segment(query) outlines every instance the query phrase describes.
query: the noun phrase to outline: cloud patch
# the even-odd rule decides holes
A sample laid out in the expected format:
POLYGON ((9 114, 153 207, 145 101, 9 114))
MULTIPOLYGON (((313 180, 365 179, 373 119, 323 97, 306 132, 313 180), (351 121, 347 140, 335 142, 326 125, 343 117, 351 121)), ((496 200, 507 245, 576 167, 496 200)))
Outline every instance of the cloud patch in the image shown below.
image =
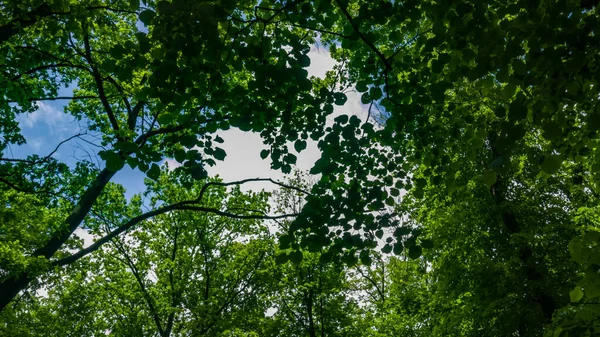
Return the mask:
POLYGON ((68 130, 68 124, 73 121, 73 118, 62 111, 47 103, 43 102, 35 102, 38 108, 34 112, 18 116, 19 127, 22 129, 30 129, 39 127, 43 124, 48 128, 51 133, 60 133, 68 130))

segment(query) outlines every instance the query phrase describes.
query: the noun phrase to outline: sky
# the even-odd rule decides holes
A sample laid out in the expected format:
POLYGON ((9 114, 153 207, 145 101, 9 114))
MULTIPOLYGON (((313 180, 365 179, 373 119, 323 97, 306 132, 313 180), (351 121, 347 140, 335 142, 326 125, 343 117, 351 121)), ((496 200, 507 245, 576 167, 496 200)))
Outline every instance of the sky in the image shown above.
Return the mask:
MULTIPOLYGON (((66 101, 53 101, 37 102, 38 108, 35 112, 18 116, 17 120, 27 143, 20 146, 12 146, 5 154, 19 159, 31 154, 47 155, 62 141, 85 130, 84 123, 63 112, 66 101)), ((232 129, 218 133, 226 142, 221 146, 227 153, 225 160, 212 167, 206 167, 211 176, 219 175, 225 182, 257 177, 283 180, 285 176, 279 171, 270 170, 270 160, 262 160, 259 155, 260 151, 266 148, 257 133, 232 129)), ((53 156, 73 167, 78 160, 91 159, 99 165, 104 165, 95 155, 99 149, 91 147, 85 140, 94 141, 93 136, 88 134, 79 139, 74 139, 62 145, 53 156)), ((309 53, 311 64, 307 69, 311 76, 324 77, 326 72, 336 64, 325 47, 314 45, 309 53)), ((127 165, 113 178, 113 182, 121 184, 126 188, 127 198, 144 190, 144 174, 136 170, 132 170, 127 165)), ((348 92, 348 102, 342 107, 336 107, 333 115, 329 117, 330 123, 338 114, 354 114, 365 120, 367 107, 361 104, 360 95, 354 92, 348 92)), ((308 171, 320 156, 316 143, 309 139, 307 149, 298 154, 297 169, 308 171)), ((276 187, 269 183, 256 182, 243 187, 243 189, 259 190, 263 188, 271 191, 276 187)), ((58 96, 70 96, 73 88, 63 88, 58 96)), ((170 168, 178 164, 174 160, 165 159, 170 168)))
MULTIPOLYGON (((32 154, 44 156, 53 151, 60 142, 76 134, 86 132, 84 123, 63 112, 66 101, 37 102, 38 109, 32 113, 17 116, 17 120, 27 143, 20 146, 11 146, 4 155, 15 158, 22 158, 32 154)), ((216 166, 206 168, 210 176, 217 175, 227 182, 250 178, 271 178, 282 182, 286 177, 282 172, 270 170, 270 161, 261 159, 259 154, 261 150, 266 148, 258 134, 253 132, 245 132, 235 129, 232 129, 218 133, 226 142, 220 146, 226 151, 227 155, 224 161, 218 161, 216 166)), ((92 146, 87 141, 94 141, 93 135, 87 134, 69 141, 62 145, 53 156, 57 159, 71 166, 82 160, 91 160, 101 167, 105 164, 95 155, 99 149, 92 146)), ((127 198, 144 191, 144 173, 126 166, 116 174, 112 181, 125 186, 127 198)), ((326 72, 336 64, 325 47, 314 45, 308 54, 311 59, 311 64, 307 69, 310 76, 324 77, 326 72)), ((343 107, 336 106, 334 112, 328 119, 331 124, 336 116, 342 114, 356 115, 365 121, 368 107, 360 103, 360 94, 353 92, 347 92, 348 100, 343 107)), ((308 171, 320 156, 316 143, 308 138, 307 148, 297 155, 296 169, 308 171)), ((241 190, 262 190, 273 191, 277 186, 264 182, 257 182, 243 185, 241 190)), ((79 228, 75 234, 84 239, 84 246, 90 245, 94 238, 84 230, 79 228)), ((70 96, 73 88, 64 88, 59 92, 59 96, 70 96)), ((164 162, 171 168, 179 163, 167 158, 164 162)))

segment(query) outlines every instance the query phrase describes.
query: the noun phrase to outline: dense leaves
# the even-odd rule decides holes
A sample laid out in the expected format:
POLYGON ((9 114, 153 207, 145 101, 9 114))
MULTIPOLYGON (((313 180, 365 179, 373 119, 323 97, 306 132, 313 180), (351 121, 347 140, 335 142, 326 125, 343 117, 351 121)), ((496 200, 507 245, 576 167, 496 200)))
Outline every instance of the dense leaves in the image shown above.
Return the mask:
POLYGON ((1 2, 0 37, 0 304, 5 329, 23 335, 100 332, 128 335, 187 333, 222 335, 362 335, 482 336, 582 336, 598 334, 598 211, 600 104, 597 1, 348 1, 344 0, 292 1, 255 0, 193 1, 8 1, 1 2), (255 177, 231 183, 209 178, 205 167, 218 165, 228 157, 219 134, 230 129, 259 133, 266 147, 259 154, 275 170, 290 174, 299 154, 315 142, 321 156, 311 169, 315 182, 297 179, 287 184, 255 177), (21 122, 54 101, 61 102, 62 116, 78 123, 81 129, 51 152, 21 157, 11 149, 28 141, 21 122), (322 78, 309 76, 311 45, 324 45, 338 64, 322 78), (265 193, 242 193, 239 186, 250 181, 272 182, 282 188, 275 215, 270 213, 265 193), (129 169, 148 177, 143 194, 129 197, 113 177, 129 169), (66 142, 84 141, 86 157, 75 163, 56 153, 66 142), (367 120, 337 111, 355 97, 369 110, 367 120), (97 241, 84 248, 75 232, 94 235, 97 241), (266 222, 277 221, 276 243, 266 222), (49 325, 59 316, 74 326, 49 325), (370 295, 354 302, 351 291, 370 295), (167 173, 166 159, 180 164, 167 173), (109 289, 118 280, 122 289, 109 289))

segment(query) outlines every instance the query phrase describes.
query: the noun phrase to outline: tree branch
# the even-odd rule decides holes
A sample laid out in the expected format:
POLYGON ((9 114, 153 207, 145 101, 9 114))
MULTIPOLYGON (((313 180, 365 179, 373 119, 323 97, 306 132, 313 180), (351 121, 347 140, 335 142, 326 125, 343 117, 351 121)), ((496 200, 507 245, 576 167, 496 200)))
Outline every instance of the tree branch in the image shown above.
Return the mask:
POLYGON ((62 145, 67 142, 84 134, 85 134, 85 132, 83 133, 79 133, 68 138, 62 141, 47 155, 41 159, 37 160, 20 159, 6 158, 0 158, 0 161, 13 162, 18 162, 27 163, 33 165, 43 162, 49 159, 60 147, 62 145))
MULTIPOLYGON (((64 100, 68 100, 89 99, 101 99, 101 97, 97 96, 85 95, 81 95, 83 96, 64 96, 52 97, 32 98, 28 98, 27 101, 47 101, 64 100)), ((17 101, 8 101, 8 103, 20 103, 17 101)))
POLYGON ((298 187, 279 182, 270 178, 249 178, 247 179, 230 182, 220 182, 212 181, 205 184, 202 188, 198 197, 195 201, 200 201, 207 189, 211 186, 224 186, 239 185, 250 182, 270 182, 284 188, 292 189, 304 194, 310 195, 310 193, 298 187))
POLYGON ((390 64, 383 54, 375 47, 373 43, 368 40, 364 34, 360 31, 358 26, 355 23, 353 19, 345 7, 341 4, 340 0, 335 0, 343 14, 347 18, 351 25, 354 31, 357 33, 361 40, 363 40, 368 47, 373 50, 376 54, 382 61, 386 67, 386 69, 391 68, 390 64))
POLYGON ((297 214, 285 214, 273 216, 263 215, 240 215, 227 212, 215 208, 193 205, 199 202, 195 200, 189 200, 161 207, 138 216, 131 219, 119 227, 98 240, 88 247, 81 250, 76 253, 59 260, 53 261, 52 266, 62 266, 70 264, 91 253, 97 250, 103 245, 143 221, 158 215, 177 210, 189 210, 205 212, 236 219, 278 219, 297 216, 297 214))
POLYGON ((136 120, 143 108, 146 103, 146 102, 142 101, 138 101, 138 103, 133 107, 128 115, 128 117, 127 124, 130 130, 134 130, 136 124, 136 120))
POLYGON ((84 32, 83 40, 84 40, 85 51, 85 55, 88 62, 93 72, 93 76, 96 83, 100 99, 108 116, 109 120, 114 131, 119 131, 119 127, 113 111, 108 100, 106 95, 102 78, 99 72, 94 63, 91 52, 91 48, 89 38, 89 34, 86 23, 82 24, 84 32))
POLYGON ((39 66, 28 70, 15 76, 10 79, 6 80, 5 83, 8 82, 15 81, 25 75, 29 75, 41 70, 56 68, 67 67, 78 68, 88 70, 85 66, 70 64, 72 63, 63 63, 59 64, 54 64, 39 66))

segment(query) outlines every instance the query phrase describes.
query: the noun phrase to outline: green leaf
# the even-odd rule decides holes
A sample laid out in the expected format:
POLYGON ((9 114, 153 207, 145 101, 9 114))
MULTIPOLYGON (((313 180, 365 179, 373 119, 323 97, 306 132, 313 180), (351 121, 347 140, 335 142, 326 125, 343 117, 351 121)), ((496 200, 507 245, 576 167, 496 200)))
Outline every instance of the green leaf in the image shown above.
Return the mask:
POLYGON ((128 165, 129 165, 131 169, 135 169, 137 167, 138 163, 138 162, 137 158, 129 156, 126 161, 128 165))
POLYGON ((193 179, 200 180, 204 179, 207 177, 207 173, 205 169, 199 164, 195 164, 197 165, 193 165, 190 169, 190 174, 193 179))
POLYGON ((490 170, 485 170, 483 174, 483 180, 485 184, 489 187, 490 187, 496 183, 497 179, 496 173, 490 170))
POLYGON ((369 93, 366 92, 361 95, 361 103, 367 105, 365 104, 370 104, 372 101, 371 97, 369 93))
POLYGON ((542 134, 544 138, 551 141, 555 141, 559 140, 562 136, 562 129, 558 123, 554 122, 549 122, 551 123, 546 123, 543 127, 543 134, 542 134))
POLYGON ((372 259, 368 251, 364 250, 360 252, 360 260, 363 265, 367 266, 371 266, 372 262, 372 259))
POLYGON ((149 178, 157 181, 160 175, 160 167, 155 163, 153 163, 150 168, 146 173, 149 178))
POLYGON ((298 265, 302 262, 303 258, 303 253, 300 251, 294 251, 289 254, 289 259, 293 264, 298 265))
POLYGON ((224 160, 226 156, 226 152, 221 148, 217 147, 215 147, 213 155, 215 159, 220 160, 218 161, 222 161, 224 160))
POLYGON ((283 250, 285 249, 289 249, 291 246, 293 239, 290 235, 283 235, 279 237, 279 248, 283 250))
POLYGON ((215 142, 220 143, 224 143, 224 141, 221 137, 217 135, 214 140, 215 142))
POLYGON ((403 251, 404 247, 402 243, 400 242, 396 242, 394 245, 393 249, 393 253, 396 255, 400 255, 403 251))
POLYGON ((576 287, 573 291, 570 292, 570 301, 573 303, 575 303, 579 301, 583 298, 584 294, 580 287, 576 287))
POLYGON ((150 42, 146 34, 147 33, 139 32, 135 34, 138 40, 140 51, 143 55, 144 54, 150 51, 151 47, 150 42))
POLYGON ((107 152, 105 156, 106 164, 106 168, 112 172, 116 172, 120 170, 124 167, 125 163, 125 161, 121 156, 116 153, 112 152, 107 152))
POLYGON ((376 237, 380 239, 382 238, 384 233, 383 230, 380 229, 375 232, 376 237))
POLYGON ((362 93, 368 91, 368 89, 367 82, 363 81, 359 81, 356 85, 356 89, 357 91, 362 93))
POLYGON ((348 122, 349 118, 349 116, 344 114, 345 115, 341 115, 335 118, 334 121, 340 124, 346 124, 348 122))
POLYGON ((158 116, 158 120, 161 125, 166 125, 172 123, 174 120, 175 115, 174 117, 172 114, 168 113, 163 113, 158 116))
POLYGON ((334 99, 334 103, 339 106, 346 104, 347 98, 346 94, 339 92, 337 92, 333 94, 334 99))
POLYGON ((269 150, 265 149, 264 149, 260 152, 260 156, 263 160, 265 159, 269 156, 270 152, 269 150))
POLYGON ((304 140, 297 140, 294 144, 294 146, 295 150, 299 153, 307 147, 307 142, 304 140))
POLYGON ((432 249, 434 245, 432 240, 426 239, 422 240, 420 246, 426 249, 432 249))
POLYGON ((562 161, 561 157, 557 155, 548 155, 550 156, 546 156, 541 166, 542 170, 546 173, 550 174, 554 174, 557 173, 560 168, 562 161))
POLYGON ((310 57, 306 55, 300 55, 298 59, 298 63, 301 67, 305 68, 310 66, 311 62, 310 57))
POLYGON ((379 100, 382 96, 382 91, 380 87, 371 87, 370 91, 369 92, 370 98, 374 100, 379 100))
POLYGON ((292 165, 296 163, 297 159, 297 157, 293 154, 290 153, 286 154, 284 158, 284 162, 285 162, 289 164, 293 164, 292 165))
POLYGON ((519 59, 517 59, 513 61, 512 66, 515 73, 516 74, 522 76, 526 74, 527 70, 526 64, 521 60, 519 59))
POLYGON ((422 254, 422 250, 421 246, 419 246, 415 245, 415 246, 410 247, 408 253, 409 258, 414 259, 415 259, 419 258, 422 254))
POLYGON ((174 154, 174 158, 178 163, 182 163, 185 161, 186 157, 186 153, 184 150, 178 149, 179 150, 175 150, 174 154))
POLYGON ((148 9, 146 9, 139 14, 139 18, 142 23, 144 23, 145 26, 149 26, 156 15, 157 14, 153 11, 148 9))
POLYGON ((287 263, 290 259, 287 253, 281 253, 275 257, 275 262, 280 265, 283 264, 287 263))

